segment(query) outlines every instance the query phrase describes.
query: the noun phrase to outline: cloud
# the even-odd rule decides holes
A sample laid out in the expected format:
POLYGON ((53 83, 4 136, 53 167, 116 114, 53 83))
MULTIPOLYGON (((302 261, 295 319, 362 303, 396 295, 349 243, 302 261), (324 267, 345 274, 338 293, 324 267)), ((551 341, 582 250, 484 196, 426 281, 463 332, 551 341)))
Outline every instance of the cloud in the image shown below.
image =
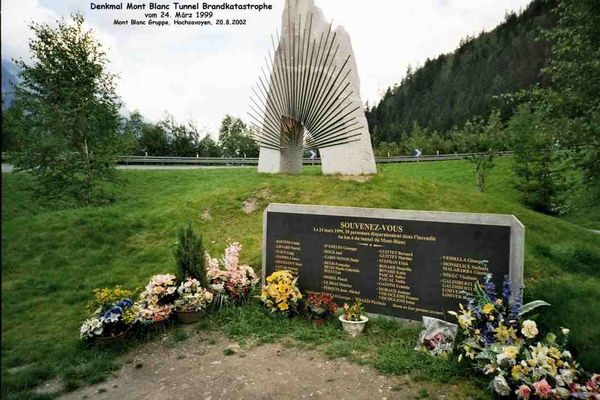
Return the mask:
MULTIPOLYGON (((129 110, 137 109, 150 119, 159 120, 167 110, 180 120, 194 119, 200 126, 215 132, 226 113, 246 118, 251 90, 258 77, 266 55, 271 48, 270 37, 279 27, 284 2, 280 0, 265 0, 273 6, 273 11, 248 12, 243 15, 248 21, 246 26, 212 27, 120 27, 112 25, 114 18, 127 19, 135 17, 135 12, 90 11, 88 3, 71 0, 16 0, 2 0, 2 50, 4 58, 27 55, 27 21, 48 22, 76 11, 84 12, 89 27, 94 29, 106 49, 111 61, 110 69, 119 75, 118 92, 129 110)), ((530 0, 420 0, 408 1, 386 0, 316 0, 327 18, 344 26, 351 36, 361 82, 361 94, 364 101, 376 102, 388 86, 400 82, 409 65, 422 65, 425 60, 455 49, 461 38, 491 29, 503 20, 506 11, 524 8, 530 0)), ((230 17, 240 15, 228 11, 230 17)))
POLYGON ((2 38, 1 47, 2 57, 7 59, 18 58, 29 59, 28 46, 28 42, 31 37, 31 32, 29 28, 30 22, 45 23, 50 23, 56 21, 59 17, 54 10, 44 7, 36 0, 2 0, 1 23, 2 25, 1 30, 2 38))

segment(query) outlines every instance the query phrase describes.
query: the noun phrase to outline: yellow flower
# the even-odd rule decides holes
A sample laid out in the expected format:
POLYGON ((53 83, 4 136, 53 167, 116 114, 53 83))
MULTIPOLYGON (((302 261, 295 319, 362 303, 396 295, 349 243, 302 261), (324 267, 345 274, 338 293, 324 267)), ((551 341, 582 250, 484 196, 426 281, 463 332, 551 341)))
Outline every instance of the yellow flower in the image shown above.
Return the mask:
POLYGON ((298 300, 302 298, 301 294, 296 286, 297 281, 289 271, 282 270, 280 271, 276 271, 267 278, 267 284, 262 290, 260 298, 265 306, 272 311, 286 311, 293 307, 297 306, 298 300))
POLYGON ((515 381, 520 380, 521 377, 529 374, 529 369, 526 367, 519 364, 518 364, 514 366, 513 367, 511 373, 512 376, 515 381))
POLYGON ((505 325, 501 324, 495 330, 494 328, 495 336, 501 343, 506 343, 510 339, 516 339, 516 331, 511 327, 506 327, 505 325))
POLYGON ((556 375, 557 371, 556 363, 554 359, 552 358, 548 358, 546 362, 547 366, 547 368, 551 373, 552 375, 556 375))
POLYGON ((555 347, 550 347, 548 353, 550 356, 558 360, 561 356, 560 351, 555 347))
POLYGON ((484 314, 488 314, 492 312, 494 309, 494 305, 490 303, 486 303, 482 308, 482 310, 484 314))
POLYGON ((463 346, 465 353, 465 355, 468 357, 472 359, 474 359, 475 355, 475 351, 470 346, 466 345, 463 346))
POLYGON ((507 346, 503 348, 503 354, 508 357, 512 359, 513 359, 517 356, 519 349, 515 346, 507 346))
POLYGON ((457 316, 459 324, 463 328, 468 328, 475 319, 472 315, 470 310, 465 310, 461 303, 460 307, 461 309, 461 314, 457 316))

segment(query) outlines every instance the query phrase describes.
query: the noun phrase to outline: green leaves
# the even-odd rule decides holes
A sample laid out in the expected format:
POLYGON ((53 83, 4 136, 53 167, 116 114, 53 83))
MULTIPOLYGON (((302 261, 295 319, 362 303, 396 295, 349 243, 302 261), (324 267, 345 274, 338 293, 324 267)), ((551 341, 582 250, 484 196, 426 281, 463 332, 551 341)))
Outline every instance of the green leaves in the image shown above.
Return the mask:
POLYGON ((522 316, 541 306, 550 306, 551 304, 542 300, 536 300, 531 302, 530 302, 522 306, 520 311, 518 316, 522 316))
POLYGON ((107 58, 100 44, 94 37, 93 32, 84 30, 84 18, 76 13, 70 22, 61 19, 56 26, 32 23, 33 38, 29 41, 32 63, 18 62, 21 72, 21 79, 15 90, 15 112, 10 117, 14 125, 18 126, 20 152, 13 157, 17 169, 30 171, 36 178, 38 186, 37 194, 47 200, 67 200, 79 205, 102 204, 111 197, 103 185, 115 179, 114 166, 114 156, 120 151, 122 143, 119 111, 120 103, 115 92, 114 76, 106 71, 107 58))

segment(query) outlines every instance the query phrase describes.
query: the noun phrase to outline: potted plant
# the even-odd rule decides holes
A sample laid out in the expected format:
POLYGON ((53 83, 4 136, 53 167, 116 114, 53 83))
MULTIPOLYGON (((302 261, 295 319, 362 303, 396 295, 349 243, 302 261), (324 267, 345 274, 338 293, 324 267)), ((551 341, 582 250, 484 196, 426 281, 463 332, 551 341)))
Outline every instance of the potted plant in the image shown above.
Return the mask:
POLYGON ((362 303, 357 299, 352 306, 345 303, 343 307, 343 314, 339 318, 342 324, 344 331, 349 333, 353 338, 362 333, 367 322, 368 322, 368 318, 364 314, 364 308, 362 307, 362 303))
POLYGON ((295 314, 299 314, 300 310, 300 302, 302 295, 296 285, 297 280, 289 270, 274 271, 266 280, 267 285, 264 286, 261 292, 260 299, 270 316, 287 318, 295 314))
POLYGON ((140 307, 141 318, 144 325, 148 325, 154 329, 160 328, 171 315, 174 308, 173 304, 177 297, 177 293, 176 276, 169 274, 164 274, 153 276, 141 294, 139 303, 140 307))
POLYGON ((90 340, 97 344, 109 344, 122 340, 133 325, 139 321, 139 311, 138 307, 130 297, 134 297, 134 292, 123 289, 119 286, 111 289, 107 288, 95 290, 95 299, 88 304, 88 310, 92 311, 93 316, 85 321, 80 328, 80 338, 86 340, 90 340))
POLYGON ((306 309, 312 324, 316 326, 322 325, 328 317, 334 314, 337 309, 337 305, 334 301, 333 295, 321 293, 312 293, 308 295, 306 303, 306 309))
POLYGON ((213 297, 212 293, 201 287, 199 281, 193 278, 188 278, 183 282, 181 283, 177 290, 179 297, 175 302, 174 305, 178 321, 184 323, 193 323, 198 321, 204 314, 206 309, 212 301, 213 297))

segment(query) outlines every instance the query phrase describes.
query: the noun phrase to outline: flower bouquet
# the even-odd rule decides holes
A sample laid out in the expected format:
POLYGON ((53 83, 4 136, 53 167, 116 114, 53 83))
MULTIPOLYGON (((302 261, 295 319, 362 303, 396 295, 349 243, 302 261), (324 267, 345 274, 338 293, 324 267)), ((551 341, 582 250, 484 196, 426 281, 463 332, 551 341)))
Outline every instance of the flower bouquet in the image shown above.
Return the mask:
POLYGON ((459 313, 451 312, 457 319, 460 327, 460 339, 458 344, 459 360, 469 359, 475 368, 491 378, 490 387, 501 397, 509 397, 521 399, 565 399, 570 397, 583 398, 576 395, 576 382, 580 373, 578 366, 569 351, 565 349, 569 332, 566 328, 561 329, 560 337, 552 333, 541 335, 534 320, 523 320, 523 316, 535 308, 549 304, 539 300, 521 306, 521 292, 512 299, 510 284, 507 277, 503 283, 502 297, 497 297, 491 276, 487 276, 482 285, 477 283, 475 294, 470 297, 466 308, 461 304, 459 313))
POLYGON ((214 304, 218 307, 229 304, 238 305, 245 303, 248 299, 253 289, 259 280, 254 271, 249 265, 240 265, 239 260, 239 255, 242 247, 239 243, 233 242, 228 245, 221 261, 212 257, 206 253, 208 267, 207 276, 210 284, 210 288, 213 292, 215 296, 214 304))
POLYGON ((125 290, 118 286, 112 289, 107 288, 95 290, 95 299, 88 304, 88 310, 92 312, 93 316, 85 321, 80 328, 80 338, 88 340, 92 340, 97 343, 111 343, 123 338, 125 334, 135 323, 139 321, 139 312, 138 308, 131 299, 134 295, 133 291, 125 290))
POLYGON ((213 299, 212 293, 201 287, 198 280, 192 278, 188 278, 181 283, 177 290, 179 297, 174 303, 174 307, 179 321, 185 323, 192 323, 198 321, 213 299))
POLYGON ((313 324, 317 326, 322 325, 327 318, 334 314, 337 309, 337 306, 332 295, 323 293, 312 293, 308 295, 306 303, 306 309, 313 324))
POLYGON ((174 308, 173 304, 177 296, 176 276, 169 274, 154 275, 149 282, 140 296, 139 302, 141 310, 140 312, 142 321, 145 325, 152 325, 159 324, 168 319, 172 313, 174 308))
POLYGON ((300 310, 300 302, 302 295, 296 285, 297 278, 294 278, 291 272, 287 270, 274 271, 266 280, 267 285, 262 288, 260 299, 271 316, 288 317, 294 314, 299 314, 300 310))
POLYGON ((423 329, 419 337, 415 350, 427 352, 434 356, 447 356, 451 354, 453 350, 454 342, 457 332, 457 325, 439 319, 423 316, 423 329))

